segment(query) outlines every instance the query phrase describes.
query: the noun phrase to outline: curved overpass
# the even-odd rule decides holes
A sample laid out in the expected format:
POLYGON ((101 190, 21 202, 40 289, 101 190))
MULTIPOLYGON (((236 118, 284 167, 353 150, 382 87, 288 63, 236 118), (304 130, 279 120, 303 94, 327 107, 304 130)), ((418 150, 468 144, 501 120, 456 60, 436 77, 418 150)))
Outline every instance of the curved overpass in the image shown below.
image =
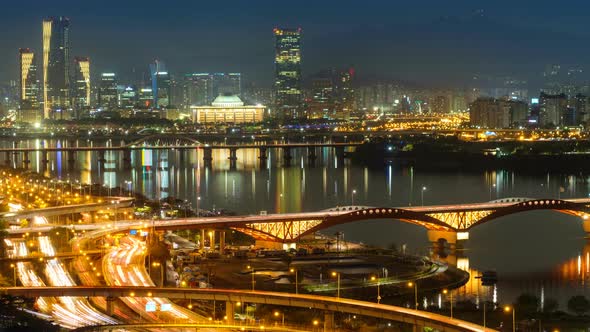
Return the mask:
POLYGON ((330 312, 338 312, 371 317, 405 323, 420 327, 429 327, 441 331, 451 332, 480 331, 494 331, 475 324, 424 311, 413 310, 401 307, 379 304, 349 299, 310 295, 270 292, 215 289, 194 289, 143 287, 35 287, 31 288, 21 287, 11 287, 9 288, 0 288, 0 293, 11 296, 34 297, 44 296, 59 297, 65 296, 102 297, 112 298, 121 297, 158 297, 174 299, 186 299, 212 301, 222 301, 228 303, 233 307, 234 303, 240 302, 315 309, 330 312))

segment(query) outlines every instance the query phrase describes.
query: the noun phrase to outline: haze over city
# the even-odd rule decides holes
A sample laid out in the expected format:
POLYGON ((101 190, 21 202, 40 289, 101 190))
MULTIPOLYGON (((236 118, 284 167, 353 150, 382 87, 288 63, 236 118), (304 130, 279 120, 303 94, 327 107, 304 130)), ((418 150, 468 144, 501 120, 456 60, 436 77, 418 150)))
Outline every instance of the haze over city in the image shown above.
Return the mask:
POLYGON ((368 1, 361 4, 356 1, 303 1, 289 5, 268 1, 193 2, 174 0, 165 2, 157 1, 54 1, 36 1, 3 3, 0 26, 4 32, 0 41, 0 52, 4 60, 0 65, 0 81, 6 81, 16 75, 17 57, 14 50, 23 47, 41 49, 40 19, 49 16, 67 16, 72 20, 71 43, 75 54, 91 57, 97 71, 114 71, 124 78, 132 78, 132 69, 139 70, 155 58, 165 61, 173 73, 230 71, 242 72, 248 80, 268 86, 272 83, 272 27, 302 27, 304 32, 303 71, 306 77, 325 67, 356 66, 361 79, 388 78, 441 87, 489 84, 485 78, 511 76, 539 86, 545 65, 556 63, 564 65, 585 66, 590 62, 583 54, 587 54, 589 33, 583 17, 587 4, 569 1, 556 6, 548 2, 512 1, 477 2, 469 1, 430 1, 412 2, 368 1), (483 77, 484 82, 472 82, 475 75, 483 77))

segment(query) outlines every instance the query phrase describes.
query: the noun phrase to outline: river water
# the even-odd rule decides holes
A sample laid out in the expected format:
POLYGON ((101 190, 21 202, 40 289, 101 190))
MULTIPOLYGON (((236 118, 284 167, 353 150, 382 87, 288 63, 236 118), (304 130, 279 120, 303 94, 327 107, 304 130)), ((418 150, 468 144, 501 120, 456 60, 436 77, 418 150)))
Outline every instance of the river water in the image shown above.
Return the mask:
MULTIPOLYGON (((277 212, 315 211, 343 205, 387 206, 430 205, 480 202, 509 197, 563 198, 588 197, 590 192, 590 176, 581 174, 540 174, 533 175, 501 170, 465 173, 461 172, 419 172, 412 169, 389 166, 369 168, 339 161, 331 149, 322 149, 314 166, 307 166, 305 150, 294 150, 292 165, 282 166, 281 153, 270 150, 267 164, 261 168, 256 150, 238 150, 236 169, 230 169, 229 152, 214 149, 212 168, 204 168, 202 152, 193 150, 189 151, 143 150, 132 152, 131 168, 125 168, 122 153, 106 153, 104 167, 99 163, 97 154, 89 152, 77 153, 72 169, 68 163, 66 153, 52 153, 48 167, 44 169, 40 153, 31 155, 30 169, 53 177, 85 183, 102 183, 110 187, 127 186, 151 198, 175 197, 188 200, 204 209, 223 208, 242 214, 256 214, 260 211, 277 212)), ((529 292, 542 299, 555 298, 563 309, 569 296, 580 294, 590 296, 590 246, 587 242, 579 218, 550 211, 535 211, 506 216, 474 228, 463 250, 449 259, 473 275, 467 285, 456 291, 456 296, 470 298, 476 301, 484 299, 501 303, 511 302, 523 292, 529 292), (500 280, 495 288, 483 287, 473 277, 486 270, 496 270, 500 280)), ((405 246, 407 252, 428 255, 430 251, 425 229, 395 220, 381 220, 346 224, 324 231, 327 235, 342 231, 346 240, 382 246, 405 246)), ((63 142, 56 140, 46 141, 33 140, 20 142, 18 147, 62 146, 63 142)), ((81 146, 103 146, 109 143, 84 140, 76 143, 81 146)), ((9 147, 11 142, 0 142, 0 147, 9 147)), ((20 165, 19 160, 12 157, 12 163, 20 165)))

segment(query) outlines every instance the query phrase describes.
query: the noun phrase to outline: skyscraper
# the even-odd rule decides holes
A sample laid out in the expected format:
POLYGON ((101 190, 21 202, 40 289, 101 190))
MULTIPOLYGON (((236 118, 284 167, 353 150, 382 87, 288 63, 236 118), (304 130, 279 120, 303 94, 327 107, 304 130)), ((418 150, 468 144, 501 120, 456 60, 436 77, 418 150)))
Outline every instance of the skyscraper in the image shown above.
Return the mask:
POLYGON ((166 107, 170 105, 170 76, 168 72, 164 63, 159 60, 155 60, 154 63, 150 64, 150 69, 152 85, 153 97, 153 107, 158 108, 166 107))
POLYGON ((101 78, 99 90, 99 106, 104 109, 112 110, 116 110, 118 107, 118 93, 117 82, 115 73, 102 73, 101 78))
POLYGON ((20 49, 19 52, 20 76, 19 87, 19 103, 20 109, 18 121, 31 122, 38 122, 41 118, 39 99, 39 81, 37 75, 36 57, 33 51, 29 49, 20 49))
POLYGON ((242 92, 241 73, 192 73, 185 75, 184 88, 184 99, 183 103, 187 106, 202 106, 211 104, 219 95, 236 95, 240 97, 242 96, 242 92))
POLYGON ((44 118, 63 118, 70 104, 69 92, 70 88, 70 43, 69 38, 70 22, 68 18, 64 17, 50 18, 43 20, 43 86, 44 118))
POLYGON ((275 111, 279 118, 296 118, 302 116, 301 101, 302 97, 301 82, 301 44, 302 32, 300 28, 296 29, 290 29, 274 28, 275 40, 275 88, 276 92, 275 101, 275 111))
POLYGON ((90 108, 91 98, 90 100, 91 93, 90 70, 90 60, 86 57, 75 57, 74 64, 74 78, 73 101, 73 105, 78 119, 90 108))

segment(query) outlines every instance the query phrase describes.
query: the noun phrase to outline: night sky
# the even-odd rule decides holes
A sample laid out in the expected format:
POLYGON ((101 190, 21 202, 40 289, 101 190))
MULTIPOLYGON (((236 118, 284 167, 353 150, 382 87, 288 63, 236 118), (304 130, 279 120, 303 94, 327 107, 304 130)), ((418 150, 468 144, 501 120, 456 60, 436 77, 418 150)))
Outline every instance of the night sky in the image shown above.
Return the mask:
POLYGON ((473 75, 510 75, 532 81, 539 80, 546 64, 553 63, 579 65, 590 69, 590 28, 590 4, 583 1, 563 1, 559 3, 544 1, 472 1, 452 0, 422 1, 360 0, 282 1, 247 0, 208 1, 194 0, 123 0, 113 1, 30 0, 26 1, 3 1, 0 11, 0 83, 17 78, 17 51, 19 47, 29 47, 41 52, 41 21, 43 17, 64 15, 71 19, 72 56, 91 56, 94 72, 114 71, 124 78, 132 78, 132 69, 145 70, 152 59, 158 58, 166 62, 170 72, 211 71, 242 72, 247 81, 254 81, 262 85, 271 85, 273 72, 273 26, 302 27, 304 32, 304 75, 308 75, 322 68, 355 65, 360 76, 366 78, 391 78, 432 85, 469 85, 473 75))

